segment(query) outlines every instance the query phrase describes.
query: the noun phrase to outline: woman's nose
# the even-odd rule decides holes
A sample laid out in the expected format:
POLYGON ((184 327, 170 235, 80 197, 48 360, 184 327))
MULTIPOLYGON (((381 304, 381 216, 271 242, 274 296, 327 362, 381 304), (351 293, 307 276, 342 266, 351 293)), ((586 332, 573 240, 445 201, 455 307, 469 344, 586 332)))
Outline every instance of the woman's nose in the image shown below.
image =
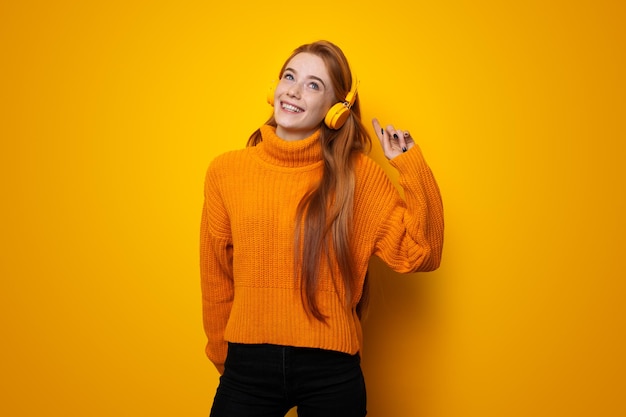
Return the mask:
POLYGON ((301 87, 299 83, 295 82, 288 87, 287 94, 291 97, 300 97, 301 87))

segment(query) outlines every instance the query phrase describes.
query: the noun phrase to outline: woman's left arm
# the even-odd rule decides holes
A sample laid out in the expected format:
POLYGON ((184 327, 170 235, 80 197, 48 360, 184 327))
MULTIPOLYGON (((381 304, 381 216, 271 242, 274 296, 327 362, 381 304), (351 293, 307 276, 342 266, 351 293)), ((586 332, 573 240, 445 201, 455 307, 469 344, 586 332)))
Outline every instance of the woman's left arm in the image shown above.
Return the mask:
POLYGON ((383 228, 385 236, 379 236, 376 253, 393 268, 402 272, 421 271, 431 271, 437 269, 440 265, 443 247, 444 228, 443 205, 439 188, 432 172, 425 160, 420 149, 408 131, 399 130, 390 125, 383 129, 377 119, 373 119, 373 125, 386 157, 399 172, 399 182, 404 191, 406 206, 398 205, 392 208, 383 228))

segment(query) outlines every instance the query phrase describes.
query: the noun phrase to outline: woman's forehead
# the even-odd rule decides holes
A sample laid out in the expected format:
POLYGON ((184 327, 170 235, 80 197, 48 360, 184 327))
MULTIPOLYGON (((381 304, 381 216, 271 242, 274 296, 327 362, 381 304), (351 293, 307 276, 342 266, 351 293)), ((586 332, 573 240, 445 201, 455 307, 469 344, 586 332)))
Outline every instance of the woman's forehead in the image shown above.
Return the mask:
POLYGON ((303 52, 294 56, 287 64, 285 68, 296 72, 303 76, 313 75, 326 80, 330 79, 325 63, 322 58, 314 54, 303 52))

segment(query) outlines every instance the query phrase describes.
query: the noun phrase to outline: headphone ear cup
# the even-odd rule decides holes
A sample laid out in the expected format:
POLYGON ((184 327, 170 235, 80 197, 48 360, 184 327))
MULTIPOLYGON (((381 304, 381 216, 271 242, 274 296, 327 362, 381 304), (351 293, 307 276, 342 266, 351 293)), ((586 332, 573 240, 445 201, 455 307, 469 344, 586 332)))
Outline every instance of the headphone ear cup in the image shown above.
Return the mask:
POLYGON ((272 83, 271 83, 267 93, 267 102, 272 106, 274 106, 274 100, 276 85, 276 81, 272 81, 272 83))
POLYGON ((341 102, 342 103, 337 103, 330 108, 325 117, 325 125, 334 130, 337 130, 341 128, 347 119, 350 113, 350 109, 347 108, 345 104, 341 102))

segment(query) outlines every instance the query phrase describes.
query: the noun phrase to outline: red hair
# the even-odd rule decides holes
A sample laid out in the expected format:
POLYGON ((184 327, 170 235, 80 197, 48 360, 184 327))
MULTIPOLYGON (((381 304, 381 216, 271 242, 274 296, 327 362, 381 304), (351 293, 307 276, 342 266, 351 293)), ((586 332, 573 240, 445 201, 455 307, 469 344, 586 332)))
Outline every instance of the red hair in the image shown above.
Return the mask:
MULTIPOLYGON (((300 275, 302 282, 301 290, 304 304, 310 314, 324 323, 326 318, 320 310, 315 296, 319 281, 319 268, 320 262, 324 256, 333 271, 332 264, 336 262, 344 285, 347 305, 352 302, 352 296, 357 290, 354 286, 356 281, 354 260, 350 248, 355 179, 354 166, 355 156, 371 147, 371 140, 360 119, 360 101, 357 95, 348 118, 342 127, 337 130, 330 129, 321 121, 320 126, 320 140, 324 162, 322 176, 318 184, 308 191, 298 205, 296 220, 297 225, 294 238, 294 255, 296 275, 300 275)), ((293 57, 300 53, 311 53, 321 58, 325 64, 338 102, 343 102, 352 85, 352 74, 347 60, 340 48, 328 41, 320 41, 303 45, 294 50, 281 69, 279 75, 280 80, 287 65, 293 57)), ((248 146, 254 146, 263 140, 259 129, 249 137, 248 146)), ((357 311, 360 316, 362 305, 367 301, 367 285, 365 286, 357 311)), ((265 123, 273 126, 277 125, 273 116, 265 123)))

